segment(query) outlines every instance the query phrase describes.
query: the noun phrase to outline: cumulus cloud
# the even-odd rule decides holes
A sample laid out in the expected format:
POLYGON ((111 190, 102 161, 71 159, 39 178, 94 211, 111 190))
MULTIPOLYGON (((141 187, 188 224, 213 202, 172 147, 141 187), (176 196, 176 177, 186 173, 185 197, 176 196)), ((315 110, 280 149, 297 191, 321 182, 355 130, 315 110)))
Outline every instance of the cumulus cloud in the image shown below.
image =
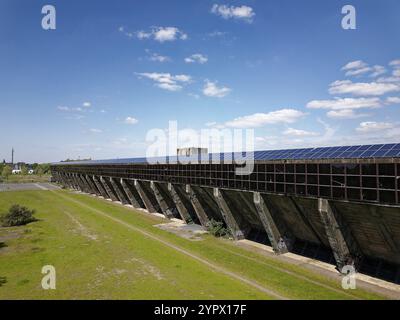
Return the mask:
POLYGON ((133 125, 138 123, 138 120, 136 118, 128 116, 128 117, 125 118, 124 123, 126 124, 133 125))
POLYGON ((385 104, 400 104, 400 97, 387 97, 385 101, 385 104))
POLYGON ((135 37, 140 40, 151 39, 155 40, 162 43, 167 41, 184 40, 188 39, 188 35, 176 27, 153 27, 148 31, 141 30, 134 32, 127 32, 124 27, 119 27, 119 31, 123 33, 130 38, 135 37))
POLYGON ((382 66, 378 65, 376 65, 372 67, 372 74, 371 72, 370 77, 376 77, 381 75, 387 72, 386 68, 382 66))
POLYGON ((87 108, 91 107, 91 103, 89 102, 85 102, 81 105, 86 108, 87 108))
POLYGON ((379 83, 395 83, 400 84, 400 77, 391 76, 389 77, 381 77, 376 80, 379 83))
POLYGON ((372 98, 336 98, 332 100, 315 100, 311 101, 307 104, 307 108, 314 109, 323 109, 340 110, 349 109, 372 108, 377 108, 381 106, 380 98, 372 98))
POLYGON ((397 84, 376 82, 364 83, 363 82, 355 83, 349 80, 339 80, 334 82, 330 84, 329 93, 332 94, 350 94, 358 96, 364 95, 369 96, 378 96, 383 95, 387 93, 393 92, 400 91, 400 85, 397 84))
POLYGON ((283 132, 284 135, 298 137, 308 137, 317 136, 320 135, 316 132, 308 131, 299 129, 289 128, 283 132))
POLYGON ((227 96, 231 91, 231 89, 227 87, 218 87, 216 82, 212 82, 208 80, 206 80, 205 83, 203 90, 203 94, 206 96, 211 97, 216 97, 221 98, 227 96))
POLYGON ((398 60, 393 60, 388 64, 391 66, 395 68, 400 68, 400 59, 396 59, 398 60))
POLYGON ((252 22, 255 15, 253 8, 244 5, 239 7, 223 5, 214 4, 211 9, 211 12, 225 19, 236 19, 245 21, 250 23, 252 22))
POLYGON ((257 113, 250 115, 237 118, 224 124, 226 127, 237 128, 252 128, 259 127, 263 126, 267 124, 288 124, 293 123, 305 116, 305 113, 298 110, 292 109, 282 109, 266 113, 257 113))
POLYGON ((369 116, 368 114, 360 114, 353 111, 355 110, 349 109, 343 109, 341 110, 332 110, 328 112, 327 113, 327 117, 334 119, 343 119, 341 120, 348 119, 352 119, 364 117, 369 116))
POLYGON ((368 122, 362 122, 356 130, 357 131, 361 133, 368 133, 385 130, 394 128, 394 126, 392 123, 384 122, 377 122, 372 121, 368 122))
POLYGON ((344 66, 342 68, 343 71, 358 69, 359 69, 363 68, 367 66, 367 64, 361 60, 355 60, 357 61, 352 61, 348 63, 344 66))
POLYGON ((149 54, 148 59, 149 60, 155 62, 162 62, 160 63, 171 61, 170 57, 161 55, 157 53, 153 53, 149 50, 147 50, 145 51, 149 54))
POLYGON ((169 73, 138 73, 136 74, 140 77, 144 77, 154 81, 156 86, 162 89, 164 89, 170 91, 179 91, 184 87, 181 85, 191 82, 191 77, 187 75, 182 74, 180 75, 172 75, 169 73))
POLYGON ((190 56, 186 58, 185 57, 185 62, 188 63, 195 63, 204 64, 208 61, 208 57, 201 54, 194 54, 190 56))
POLYGON ((367 73, 370 73, 369 77, 376 77, 383 74, 387 72, 387 71, 383 66, 379 65, 370 66, 366 63, 361 60, 357 60, 348 63, 340 69, 347 72, 344 74, 347 76, 359 76, 363 75, 367 73))

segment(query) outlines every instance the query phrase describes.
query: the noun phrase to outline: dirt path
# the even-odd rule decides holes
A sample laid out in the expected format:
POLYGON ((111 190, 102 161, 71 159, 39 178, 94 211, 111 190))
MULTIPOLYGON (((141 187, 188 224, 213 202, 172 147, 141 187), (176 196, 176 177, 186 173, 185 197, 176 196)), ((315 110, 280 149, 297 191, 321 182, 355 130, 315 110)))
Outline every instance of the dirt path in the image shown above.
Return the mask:
POLYGON ((124 226, 133 231, 140 233, 145 236, 181 253, 192 258, 193 259, 198 261, 207 266, 215 271, 219 272, 241 282, 251 286, 272 297, 282 300, 289 300, 289 298, 282 295, 274 291, 263 286, 256 282, 246 278, 236 273, 230 271, 207 260, 175 245, 150 233, 132 225, 124 221, 114 217, 100 210, 94 208, 78 200, 76 200, 59 193, 55 193, 60 197, 68 201, 72 202, 92 211, 115 222, 124 226))

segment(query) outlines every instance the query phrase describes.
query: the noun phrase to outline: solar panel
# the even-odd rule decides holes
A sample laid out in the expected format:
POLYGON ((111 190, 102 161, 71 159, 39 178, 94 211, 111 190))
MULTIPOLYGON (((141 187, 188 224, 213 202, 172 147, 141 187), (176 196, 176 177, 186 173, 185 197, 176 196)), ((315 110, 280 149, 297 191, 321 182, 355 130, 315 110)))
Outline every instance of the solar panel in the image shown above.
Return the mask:
POLYGON ((391 144, 362 145, 350 146, 341 146, 329 147, 307 148, 293 149, 275 150, 255 151, 254 154, 245 152, 231 153, 215 153, 201 156, 197 155, 186 157, 179 157, 175 156, 147 158, 142 157, 138 158, 99 160, 83 161, 67 162, 53 163, 57 165, 67 164, 72 164, 76 165, 85 164, 114 164, 118 163, 122 164, 131 163, 133 164, 138 163, 181 163, 216 162, 220 161, 230 162, 236 160, 251 159, 254 155, 254 160, 258 161, 269 160, 297 160, 320 159, 344 159, 367 158, 385 158, 400 157, 400 143, 396 144, 391 144))

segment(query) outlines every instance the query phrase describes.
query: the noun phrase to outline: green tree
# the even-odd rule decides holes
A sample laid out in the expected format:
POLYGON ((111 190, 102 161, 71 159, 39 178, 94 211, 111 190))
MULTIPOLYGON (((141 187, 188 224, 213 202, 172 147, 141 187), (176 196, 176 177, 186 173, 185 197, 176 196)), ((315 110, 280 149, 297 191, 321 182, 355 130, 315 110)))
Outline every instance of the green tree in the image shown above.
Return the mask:
POLYGON ((22 165, 21 172, 22 175, 27 175, 28 173, 28 168, 25 164, 23 167, 22 165))
POLYGON ((47 174, 50 172, 50 164, 40 164, 37 166, 36 173, 36 174, 40 175, 47 174))
POLYGON ((12 173, 12 168, 9 166, 7 165, 3 168, 2 173, 2 177, 6 179, 8 179, 8 178, 12 173))

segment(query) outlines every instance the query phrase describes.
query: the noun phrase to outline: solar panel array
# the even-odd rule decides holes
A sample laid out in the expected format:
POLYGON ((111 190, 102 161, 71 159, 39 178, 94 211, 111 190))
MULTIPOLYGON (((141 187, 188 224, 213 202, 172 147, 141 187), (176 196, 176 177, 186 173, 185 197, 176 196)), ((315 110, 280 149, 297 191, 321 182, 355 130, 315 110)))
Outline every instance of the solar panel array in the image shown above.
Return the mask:
POLYGON ((400 143, 398 144, 384 144, 368 145, 346 146, 310 148, 280 150, 258 151, 251 153, 242 152, 238 153, 217 153, 204 155, 188 156, 190 157, 182 156, 179 157, 175 156, 147 158, 137 158, 121 159, 101 160, 81 161, 58 163, 55 164, 104 164, 147 163, 155 164, 156 163, 188 163, 201 162, 206 163, 219 161, 246 160, 254 158, 255 161, 272 160, 295 160, 324 159, 353 159, 376 158, 388 158, 400 157, 400 143))

